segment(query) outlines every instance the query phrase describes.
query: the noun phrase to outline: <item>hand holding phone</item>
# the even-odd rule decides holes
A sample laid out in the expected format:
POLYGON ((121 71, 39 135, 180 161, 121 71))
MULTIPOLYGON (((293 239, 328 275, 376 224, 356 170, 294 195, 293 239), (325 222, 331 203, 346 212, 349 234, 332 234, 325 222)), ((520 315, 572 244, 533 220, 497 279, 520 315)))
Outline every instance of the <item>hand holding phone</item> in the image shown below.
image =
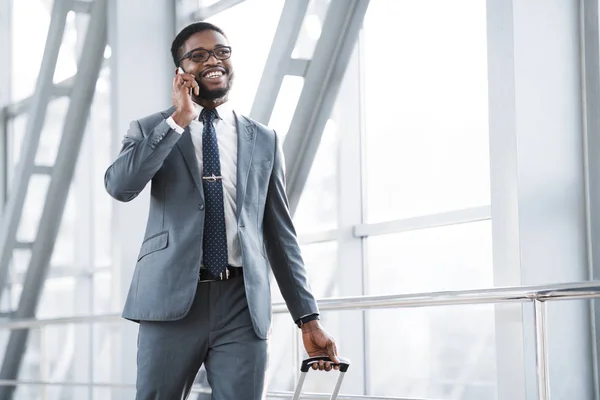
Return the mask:
POLYGON ((192 99, 193 90, 199 91, 198 85, 192 75, 186 74, 181 67, 178 67, 176 74, 173 80, 172 101, 176 109, 172 116, 176 123, 180 126, 184 128, 195 118, 197 113, 196 108, 192 99))
MULTIPOLYGON (((185 71, 180 67, 178 67, 178 74, 185 74, 185 71)), ((194 87, 190 87, 189 92, 190 96, 194 95, 193 94, 194 87)))

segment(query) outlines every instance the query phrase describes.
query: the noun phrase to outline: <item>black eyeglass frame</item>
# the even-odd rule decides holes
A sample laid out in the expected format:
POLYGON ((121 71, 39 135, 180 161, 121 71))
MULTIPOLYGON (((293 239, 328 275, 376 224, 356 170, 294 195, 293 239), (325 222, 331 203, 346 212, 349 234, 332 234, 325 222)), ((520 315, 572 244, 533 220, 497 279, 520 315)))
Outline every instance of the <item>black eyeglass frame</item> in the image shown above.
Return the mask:
POLYGON ((217 59, 222 61, 230 58, 231 56, 232 51, 231 46, 220 46, 213 49, 214 50, 209 50, 202 47, 197 48, 193 49, 188 52, 184 54, 178 62, 178 66, 185 59, 191 59, 192 54, 197 51, 202 50, 207 52, 208 54, 208 58, 204 61, 201 62, 205 62, 209 60, 211 56, 213 56, 217 59), (216 51, 223 50, 221 49, 225 49, 229 50, 229 54, 226 58, 221 58, 217 56, 216 51))

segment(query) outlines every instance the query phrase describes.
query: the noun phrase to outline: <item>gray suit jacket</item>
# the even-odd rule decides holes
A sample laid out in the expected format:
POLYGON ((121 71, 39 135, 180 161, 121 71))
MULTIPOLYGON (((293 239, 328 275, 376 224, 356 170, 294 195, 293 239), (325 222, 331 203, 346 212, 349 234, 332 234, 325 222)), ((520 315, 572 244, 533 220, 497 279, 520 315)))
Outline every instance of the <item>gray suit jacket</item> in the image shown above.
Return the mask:
MULTIPOLYGON (((106 171, 105 184, 107 192, 117 200, 125 202, 133 200, 151 180, 151 199, 145 238, 141 247, 122 317, 132 320, 167 321, 181 319, 188 313, 197 290, 202 290, 203 286, 197 284, 202 252, 204 213, 204 200, 201 176, 189 130, 180 135, 169 127, 166 120, 173 112, 173 108, 132 122, 118 157, 106 171)), ((255 332, 261 338, 267 338, 271 323, 271 307, 269 262, 293 320, 319 311, 312 295, 289 210, 285 188, 285 168, 281 144, 274 131, 246 117, 236 115, 238 139, 237 176, 237 224, 242 253, 246 294, 255 332)))

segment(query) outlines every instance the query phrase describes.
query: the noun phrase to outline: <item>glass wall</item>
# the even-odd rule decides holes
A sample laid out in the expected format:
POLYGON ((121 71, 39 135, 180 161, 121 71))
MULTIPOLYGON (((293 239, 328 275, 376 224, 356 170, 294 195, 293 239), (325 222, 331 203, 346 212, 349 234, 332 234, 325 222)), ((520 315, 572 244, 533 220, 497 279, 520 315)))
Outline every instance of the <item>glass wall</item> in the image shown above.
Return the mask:
MULTIPOLYGON (((479 0, 371 0, 332 112, 328 119, 294 217, 313 291, 317 298, 428 292, 493 287, 488 78, 488 34, 486 2, 479 0)), ((497 361, 500 357, 497 310, 490 305, 360 311, 322 312, 322 323, 336 337, 341 354, 356 359, 344 384, 344 394, 466 400, 497 399, 498 393, 497 361)), ((99 79, 73 181, 37 314, 40 319, 121 312, 112 297, 124 283, 110 272, 118 236, 113 219, 113 202, 104 191, 103 174, 118 144, 112 143, 110 104, 111 70, 104 66, 99 79)), ((88 325, 64 324, 31 331, 19 379, 107 383, 113 378, 112 369, 134 367, 134 358, 126 366, 112 340, 119 322, 88 325)), ((248 115, 254 103, 262 100, 255 97, 285 0, 246 0, 208 19, 224 29, 232 45, 235 77, 231 100, 237 112, 248 115)), ((49 24, 52 0, 12 0, 11 102, 18 103, 33 95, 49 24)), ((24 244, 13 253, 8 283, 0 302, 0 312, 11 313, 19 303, 31 253, 26 244, 36 239, 36 233, 49 182, 48 174, 38 173, 32 179, 17 238, 24 244)), ((286 391, 294 388, 299 360, 305 356, 298 332, 288 313, 275 315, 270 346, 269 391, 286 391)), ((120 388, 53 387, 19 386, 17 399, 121 399, 133 397, 130 381, 120 388)), ((58 84, 75 74, 88 19, 85 14, 69 12, 54 80, 58 84)), ((55 160, 70 98, 56 96, 49 105, 35 162, 41 167, 51 167, 55 160)), ((311 0, 291 57, 308 61, 313 56, 331 1, 311 0)), ((301 76, 285 76, 269 124, 284 140, 305 82, 301 76)), ((8 117, 8 180, 12 183, 30 116, 26 111, 8 117)), ((310 374, 305 387, 308 392, 329 392, 333 383, 332 374, 310 374)), ((189 0, 193 7, 215 5, 217 0, 189 0)), ((284 301, 274 281, 272 287, 273 302, 284 301)), ((204 370, 196 377, 200 388, 208 388, 204 370)), ((7 334, 0 332, 0 355, 4 354, 7 334)), ((202 400, 207 394, 194 393, 191 399, 202 400)))
MULTIPOLYGON (((339 97, 325 129, 294 218, 315 295, 321 297, 443 290, 492 286, 490 221, 438 227, 434 216, 489 205, 485 5, 475 0, 417 2, 372 0, 342 88, 345 95, 339 97), (367 227, 422 217, 434 221, 424 229, 353 236, 342 244, 337 240, 348 226, 367 227), (364 271, 355 276, 361 283, 350 288, 340 276, 348 271, 364 271), (349 264, 342 254, 350 246, 358 246, 361 255, 349 264), (348 185, 360 185, 361 198, 344 198, 348 185), (358 211, 353 217, 339 211, 349 204, 358 211), (358 100, 360 113, 348 113, 349 103, 358 100), (355 155, 351 143, 362 144, 355 155), (438 14, 428 12, 431 8, 444 9, 438 14), (348 180, 349 171, 361 171, 348 180)), ((393 310, 368 312, 323 313, 323 323, 337 338, 341 347, 356 345, 354 333, 345 331, 342 320, 356 318, 364 327, 365 366, 356 367, 356 394, 435 397, 452 395, 457 399, 481 399, 495 392, 493 312, 487 307, 459 307, 448 309, 393 310), (405 368, 388 372, 380 360, 391 357, 406 358, 405 368)), ((97 85, 92 111, 37 316, 46 318, 120 311, 110 309, 111 283, 111 201, 104 192, 102 175, 111 158, 109 98, 110 69, 104 67, 97 85)), ((108 326, 82 327, 71 325, 32 332, 20 378, 86 381, 106 377, 111 361, 108 326), (92 373, 80 367, 88 363, 90 350, 98 361, 92 373)), ((232 97, 237 111, 248 115, 256 92, 284 1, 248 0, 208 19, 225 30, 234 48, 236 76, 232 97), (261 24, 254 23, 252 16, 260 16, 261 24)), ((52 0, 13 1, 13 102, 33 95, 41 58, 26 55, 43 53, 52 0)), ((290 390, 294 383, 294 364, 304 351, 297 345, 298 355, 290 351, 290 344, 299 338, 289 315, 276 315, 271 351, 270 390, 290 390)), ((77 57, 86 28, 87 16, 70 12, 68 18, 54 81, 61 82, 76 73, 77 57)), ((65 96, 50 102, 36 162, 50 167, 54 162, 69 101, 65 96)), ((296 59, 312 57, 330 1, 311 0, 293 55, 296 59)), ((285 139, 303 84, 303 78, 286 76, 269 124, 285 139)), ((49 177, 42 175, 33 178, 18 238, 24 242, 34 240, 49 177)), ((6 312, 17 306, 30 254, 25 248, 15 251, 7 294, 1 304, 6 312)), ((10 172, 17 162, 29 116, 25 113, 10 119, 10 172)), ((306 384, 309 391, 328 390, 328 377, 317 377, 306 384)), ((19 396, 35 396, 36 389, 20 388, 19 396)), ((283 300, 274 284, 274 301, 283 300)), ((206 383, 201 372, 198 383, 206 383)))
MULTIPOLYGON (((435 217, 490 204, 489 189, 485 4, 475 0, 402 2, 372 0, 337 102, 325 129, 294 218, 316 297, 417 292, 493 286, 490 220, 440 227, 435 217), (423 217, 430 221, 422 230, 399 229, 366 235, 344 235, 347 227, 372 227, 423 217), (342 197, 350 184, 361 188, 361 198, 342 197), (350 285, 340 277, 350 271, 357 272, 358 285, 350 285), (349 262, 345 254, 349 246, 358 249, 359 256, 349 262), (358 98, 358 114, 348 111, 358 98), (340 210, 354 208, 353 216, 340 210), (351 143, 360 143, 359 152, 351 143)), ((359 343, 366 355, 365 365, 352 368, 358 384, 348 386, 351 393, 416 397, 447 397, 464 400, 490 398, 495 391, 494 317, 490 307, 451 307, 447 309, 394 310, 363 312, 322 313, 323 323, 337 338, 341 349, 356 345, 355 332, 347 332, 343 320, 357 319, 365 333, 359 343), (405 359, 404 367, 389 371, 382 359, 405 359)), ((110 68, 104 67, 99 80, 77 167, 37 316, 44 318, 116 312, 111 306, 111 235, 111 201, 104 192, 102 175, 111 158, 109 97, 110 93, 110 68)), ((70 325, 32 331, 20 378, 37 380, 106 381, 110 378, 110 325, 99 324, 93 328, 70 325), (87 369, 92 351, 94 355, 94 370, 87 369)), ((254 99, 284 1, 248 0, 208 19, 225 30, 234 48, 236 77, 232 97, 236 110, 248 115, 254 99)), ((52 2, 47 0, 13 1, 12 101, 21 101, 34 93, 41 57, 28 57, 43 52, 52 2)), ((271 390, 290 390, 294 385, 296 362, 303 354, 302 347, 289 345, 299 338, 288 314, 275 316, 269 379, 271 390)), ((55 78, 57 84, 77 72, 77 59, 89 17, 69 12, 55 78)), ((36 160, 39 165, 53 165, 70 99, 61 96, 50 103, 36 160)), ((309 59, 313 54, 330 2, 326 0, 311 0, 292 57, 309 59)), ((286 76, 269 125, 285 137, 304 83, 303 78, 286 76)), ((33 178, 18 239, 25 242, 34 240, 49 178, 43 174, 33 178)), ((1 305, 8 312, 18 304, 30 254, 27 249, 15 250, 9 285, 1 305)), ((10 162, 9 178, 18 160, 29 115, 23 112, 9 121, 10 162)), ((319 375, 307 383, 307 391, 328 391, 331 378, 319 375)), ((66 398, 91 395, 85 389, 65 389, 56 393, 66 398)), ((39 389, 19 388, 19 398, 34 398, 39 389)), ((274 302, 282 301, 278 288, 273 285, 274 302)), ((197 382, 207 385, 202 371, 197 382)))

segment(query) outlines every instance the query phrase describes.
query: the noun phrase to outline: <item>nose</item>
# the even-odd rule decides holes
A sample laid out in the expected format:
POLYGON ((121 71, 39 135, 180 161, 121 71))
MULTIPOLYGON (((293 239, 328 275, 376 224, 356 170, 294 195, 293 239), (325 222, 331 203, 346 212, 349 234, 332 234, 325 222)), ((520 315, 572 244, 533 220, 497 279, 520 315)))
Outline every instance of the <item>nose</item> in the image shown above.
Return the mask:
POLYGON ((220 61, 213 52, 210 52, 209 54, 209 58, 207 59, 205 63, 208 64, 213 62, 211 61, 213 58, 216 64, 220 64, 221 63, 221 59, 220 61))

